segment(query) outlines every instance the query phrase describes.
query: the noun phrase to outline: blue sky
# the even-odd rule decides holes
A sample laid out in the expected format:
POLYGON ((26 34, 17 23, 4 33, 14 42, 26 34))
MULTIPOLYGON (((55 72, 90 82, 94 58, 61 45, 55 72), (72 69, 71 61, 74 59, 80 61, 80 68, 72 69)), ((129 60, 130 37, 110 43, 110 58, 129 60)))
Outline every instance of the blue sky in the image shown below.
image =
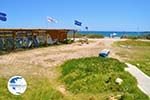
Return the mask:
POLYGON ((83 30, 85 30, 84 27, 87 26, 89 27, 89 30, 112 31, 138 31, 136 30, 143 31, 150 31, 150 0, 1 0, 0 5, 0 12, 4 12, 7 13, 7 19, 9 19, 5 22, 0 21, 0 28, 53 28, 69 28, 73 29, 75 28, 83 30), (46 17, 48 16, 52 17, 58 20, 58 24, 52 23, 48 23, 46 17), (78 20, 82 22, 83 23, 82 27, 78 27, 74 25, 74 20, 78 20))

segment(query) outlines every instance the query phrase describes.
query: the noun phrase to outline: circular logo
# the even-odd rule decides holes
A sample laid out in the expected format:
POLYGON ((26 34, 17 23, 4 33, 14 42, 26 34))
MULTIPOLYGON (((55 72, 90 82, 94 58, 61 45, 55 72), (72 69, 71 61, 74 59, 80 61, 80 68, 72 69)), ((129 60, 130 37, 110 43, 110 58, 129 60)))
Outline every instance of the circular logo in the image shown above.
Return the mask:
POLYGON ((8 89, 12 94, 16 95, 20 95, 24 93, 27 87, 27 84, 25 80, 22 76, 14 76, 10 78, 8 82, 8 89))

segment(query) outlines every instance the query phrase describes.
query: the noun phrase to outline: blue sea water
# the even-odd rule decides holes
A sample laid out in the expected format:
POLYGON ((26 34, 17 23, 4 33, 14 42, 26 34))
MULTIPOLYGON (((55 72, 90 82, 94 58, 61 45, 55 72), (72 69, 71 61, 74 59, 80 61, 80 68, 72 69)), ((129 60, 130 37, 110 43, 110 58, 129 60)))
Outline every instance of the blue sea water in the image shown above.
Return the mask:
POLYGON ((127 36, 139 36, 147 34, 150 34, 150 32, 133 32, 121 31, 123 32, 119 31, 80 31, 76 33, 87 34, 100 34, 106 37, 109 37, 110 35, 111 34, 116 33, 116 37, 127 36))

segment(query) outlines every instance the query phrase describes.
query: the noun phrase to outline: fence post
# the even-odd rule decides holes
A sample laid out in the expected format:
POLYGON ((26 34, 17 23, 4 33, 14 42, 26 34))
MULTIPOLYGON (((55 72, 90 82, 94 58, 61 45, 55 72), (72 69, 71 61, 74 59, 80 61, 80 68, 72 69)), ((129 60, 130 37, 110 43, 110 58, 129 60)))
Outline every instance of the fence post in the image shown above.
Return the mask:
POLYGON ((14 31, 13 34, 13 48, 11 49, 15 50, 16 48, 16 39, 17 31, 14 31))

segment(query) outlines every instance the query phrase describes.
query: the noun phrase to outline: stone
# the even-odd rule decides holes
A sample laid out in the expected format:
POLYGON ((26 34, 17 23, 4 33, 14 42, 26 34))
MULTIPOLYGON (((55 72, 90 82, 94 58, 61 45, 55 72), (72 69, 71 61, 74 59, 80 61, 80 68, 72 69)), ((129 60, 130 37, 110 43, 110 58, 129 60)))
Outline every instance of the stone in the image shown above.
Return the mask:
POLYGON ((118 78, 114 81, 118 84, 121 85, 121 83, 124 81, 120 78, 118 78))

